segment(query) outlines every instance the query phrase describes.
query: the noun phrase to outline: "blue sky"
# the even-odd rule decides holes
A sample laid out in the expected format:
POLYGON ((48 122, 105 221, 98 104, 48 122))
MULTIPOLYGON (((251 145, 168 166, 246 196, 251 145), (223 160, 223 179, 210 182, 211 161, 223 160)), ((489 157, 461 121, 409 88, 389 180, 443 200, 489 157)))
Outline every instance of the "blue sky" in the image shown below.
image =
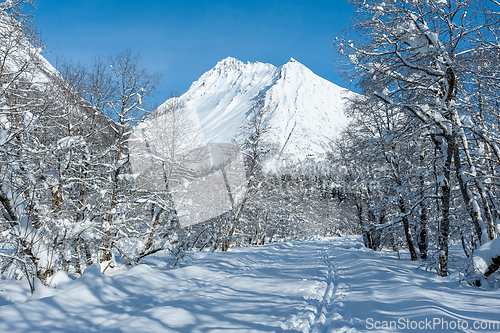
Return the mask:
POLYGON ((59 55, 76 62, 88 63, 93 56, 113 54, 128 48, 140 52, 144 65, 152 72, 158 71, 164 80, 159 87, 160 92, 154 100, 160 104, 173 92, 184 93, 195 80, 221 60, 229 56, 245 61, 259 61, 281 66, 292 57, 305 65, 318 75, 339 85, 347 86, 337 74, 337 69, 332 61, 337 58, 332 42, 350 22, 351 9, 347 1, 323 0, 295 1, 252 0, 248 1, 164 1, 92 0, 78 1, 56 0, 38 0, 35 18, 44 38, 52 52, 46 56, 52 64, 59 55))

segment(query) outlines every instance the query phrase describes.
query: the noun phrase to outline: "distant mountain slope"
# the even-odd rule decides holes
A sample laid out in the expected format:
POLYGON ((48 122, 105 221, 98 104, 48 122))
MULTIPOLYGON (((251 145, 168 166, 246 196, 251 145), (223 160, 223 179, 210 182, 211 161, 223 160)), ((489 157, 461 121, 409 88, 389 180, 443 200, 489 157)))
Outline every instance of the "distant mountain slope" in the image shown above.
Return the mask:
POLYGON ((21 24, 1 10, 0 13, 0 64, 0 75, 4 81, 13 79, 20 80, 34 84, 42 84, 51 81, 53 76, 59 75, 58 71, 42 56, 42 49, 33 46, 30 39, 26 36, 21 24))
MULTIPOLYGON (((230 57, 221 61, 213 68, 201 76, 179 100, 185 104, 188 112, 199 119, 205 138, 209 142, 231 142, 238 133, 239 128, 248 118, 252 105, 261 96, 265 99, 265 106, 270 108, 269 124, 271 128, 266 135, 265 140, 276 144, 281 158, 295 160, 302 160, 308 157, 319 158, 326 152, 328 142, 337 137, 341 129, 347 122, 343 113, 344 103, 343 98, 350 92, 316 75, 305 66, 293 59, 284 65, 278 68, 270 64, 260 63, 245 63, 230 57)), ((167 101, 158 108, 159 113, 172 101, 167 101)))

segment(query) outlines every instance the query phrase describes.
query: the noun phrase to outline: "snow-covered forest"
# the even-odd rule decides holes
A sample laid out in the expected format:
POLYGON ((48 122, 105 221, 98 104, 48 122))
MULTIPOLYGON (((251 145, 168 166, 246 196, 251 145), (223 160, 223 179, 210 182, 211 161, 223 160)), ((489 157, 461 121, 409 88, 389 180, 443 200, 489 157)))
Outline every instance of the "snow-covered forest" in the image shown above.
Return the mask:
MULTIPOLYGON (((498 237, 499 209, 498 193, 499 141, 498 95, 499 91, 499 3, 492 1, 399 1, 383 3, 376 1, 351 1, 356 7, 355 24, 347 30, 346 37, 336 41, 339 51, 350 61, 344 68, 346 77, 354 79, 362 93, 351 100, 347 111, 353 122, 346 130, 340 145, 340 153, 347 171, 345 186, 349 188, 357 209, 365 243, 373 249, 404 243, 414 261, 419 257, 436 265, 437 272, 441 277, 448 274, 449 244, 460 241, 467 256, 472 257, 476 248, 498 237)), ((491 268, 487 275, 496 270, 496 266, 491 268)))
POLYGON ((274 151, 271 143, 262 140, 266 132, 269 107, 265 106, 262 98, 245 102, 252 103, 248 122, 238 130, 237 148, 242 156, 242 172, 233 166, 213 165, 209 171, 192 166, 202 165, 207 151, 193 121, 182 102, 172 98, 152 113, 148 105, 148 98, 153 94, 160 79, 158 74, 148 72, 138 55, 130 49, 109 57, 95 56, 90 69, 61 60, 54 69, 43 57, 36 32, 30 29, 33 23, 26 7, 30 2, 19 1, 2 3, 2 79, 0 127, 2 230, 0 259, 2 275, 14 279, 27 279, 33 291, 37 280, 47 285, 55 272, 62 270, 73 276, 80 276, 88 265, 100 263, 106 271, 119 263, 134 266, 143 258, 159 251, 170 251, 172 267, 181 263, 186 254, 195 250, 227 251, 230 247, 309 238, 318 235, 339 235, 356 233, 359 227, 341 216, 342 200, 332 195, 332 189, 338 177, 327 162, 310 164, 314 169, 308 167, 280 168, 271 173, 263 172, 263 160, 272 158, 274 151), (174 202, 186 185, 186 178, 190 183, 190 193, 203 203, 204 219, 182 223, 182 208, 174 202), (235 198, 228 187, 207 186, 196 173, 211 174, 222 171, 225 179, 240 171, 240 181, 233 189, 235 198), (229 207, 219 207, 221 201, 211 200, 220 195, 231 198, 229 207))
MULTIPOLYGON (((249 269, 259 269, 251 250, 235 248, 289 242, 294 245, 267 245, 262 251, 305 251, 289 255, 297 265, 308 261, 302 257, 317 252, 326 274, 321 283, 324 293, 317 308, 292 315, 293 311, 282 310, 287 320, 271 318, 269 327, 247 326, 257 331, 274 327, 305 332, 360 326, 360 321, 343 320, 339 312, 347 300, 348 290, 339 286, 330 256, 340 256, 345 269, 351 259, 368 262, 381 250, 380 264, 407 271, 414 260, 422 278, 456 276, 470 293, 498 288, 500 261, 500 156, 499 116, 500 70, 500 3, 494 0, 426 0, 406 1, 350 0, 354 10, 353 24, 335 42, 342 74, 356 93, 340 92, 330 100, 345 113, 319 119, 325 102, 314 95, 315 90, 332 94, 335 90, 293 59, 279 69, 267 64, 243 64, 229 57, 191 86, 213 90, 215 74, 234 87, 231 75, 248 83, 233 89, 239 104, 230 110, 235 98, 226 104, 200 90, 173 97, 154 110, 150 104, 162 77, 149 71, 138 53, 131 49, 109 56, 96 56, 88 67, 61 59, 54 68, 43 56, 44 46, 34 26, 31 0, 0 1, 0 277, 27 283, 34 299, 51 296, 50 289, 77 279, 92 291, 92 281, 118 289, 127 288, 98 275, 119 273, 155 275, 139 264, 151 264, 164 270, 188 266, 209 252, 233 252, 252 257, 249 269), (220 118, 242 120, 234 127, 220 122, 208 132, 215 138, 235 133, 230 142, 214 144, 204 133, 204 125, 220 118), (299 103, 289 94, 299 92, 309 101, 303 114, 289 111, 299 103), (200 121, 192 112, 202 105, 207 111, 200 121), (294 77, 299 84, 278 90, 294 77), (323 138, 322 142, 312 141, 312 135, 323 138), (280 107, 279 97, 290 103, 280 107), (241 96, 253 89, 248 100, 241 96), (261 89, 258 79, 268 84, 261 89), (332 295, 338 295, 335 307, 332 295)), ((304 299, 319 297, 305 286, 304 299)), ((223 253, 209 257, 231 261, 223 253)), ((492 321, 494 313, 488 312, 483 319, 492 321)), ((265 277, 281 279, 277 273, 265 277)), ((292 268, 273 262, 284 270, 292 268)), ((309 273, 303 280, 315 278, 309 273)))

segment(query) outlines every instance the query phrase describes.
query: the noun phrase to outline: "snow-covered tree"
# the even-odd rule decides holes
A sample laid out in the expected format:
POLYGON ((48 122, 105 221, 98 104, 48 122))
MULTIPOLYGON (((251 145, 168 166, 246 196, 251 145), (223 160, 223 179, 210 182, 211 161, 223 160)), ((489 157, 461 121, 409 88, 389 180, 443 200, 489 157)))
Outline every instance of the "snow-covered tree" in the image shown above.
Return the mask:
POLYGON ((129 139, 138 120, 146 114, 147 110, 145 106, 148 97, 154 93, 159 81, 159 74, 151 74, 141 65, 139 55, 135 55, 130 49, 113 56, 109 57, 106 62, 97 58, 93 70, 94 88, 93 105, 111 120, 110 126, 114 134, 114 140, 106 149, 102 156, 107 175, 103 186, 100 190, 103 194, 101 212, 102 223, 101 227, 103 255, 100 260, 107 261, 112 260, 112 255, 118 241, 128 235, 127 229, 141 218, 137 208, 139 204, 134 197, 134 183, 130 165, 129 139))
POLYGON ((143 226, 139 229, 141 233, 146 234, 146 238, 137 235, 136 239, 142 239, 135 244, 132 250, 127 256, 134 258, 136 262, 145 256, 163 250, 169 250, 173 253, 171 265, 175 265, 188 247, 187 240, 181 227, 174 200, 180 196, 178 192, 184 190, 184 182, 194 180, 197 165, 208 158, 208 153, 201 129, 196 125, 195 120, 187 111, 184 104, 177 97, 172 97, 135 127, 131 140, 131 155, 132 171, 137 174, 136 182, 141 194, 141 200, 149 205, 151 213, 150 218, 143 219, 143 226))
POLYGON ((476 94, 465 86, 477 50, 486 50, 496 43, 490 31, 498 26, 498 12, 491 9, 497 5, 478 0, 426 1, 399 1, 384 2, 374 0, 364 1, 352 0, 351 4, 355 6, 355 24, 347 30, 347 37, 337 41, 340 53, 346 56, 350 62, 345 71, 346 77, 354 79, 360 87, 368 88, 370 100, 386 103, 391 109, 419 122, 419 137, 431 140, 439 153, 438 159, 443 163, 437 168, 440 200, 440 220, 438 240, 438 275, 447 275, 448 245, 451 223, 454 217, 453 184, 457 183, 464 207, 467 212, 477 239, 483 243, 493 236, 487 229, 492 229, 491 211, 483 178, 477 174, 476 164, 471 154, 472 133, 476 134, 475 138, 494 149, 494 145, 488 140, 483 127, 476 123, 473 117, 467 117, 467 107, 464 102, 476 94))
POLYGON ((45 162, 47 162, 50 148, 47 144, 52 138, 44 136, 44 125, 50 118, 55 100, 51 98, 54 87, 51 81, 53 73, 50 66, 40 54, 42 46, 38 39, 36 30, 32 29, 32 20, 28 10, 32 5, 32 1, 7 1, 0 3, 0 178, 0 201, 2 213, 2 226, 1 247, 5 249, 0 258, 3 271, 18 266, 30 280, 35 276, 43 280, 52 273, 55 263, 55 256, 46 236, 47 229, 46 218, 51 213, 37 204, 43 188, 47 183, 45 179, 45 162))

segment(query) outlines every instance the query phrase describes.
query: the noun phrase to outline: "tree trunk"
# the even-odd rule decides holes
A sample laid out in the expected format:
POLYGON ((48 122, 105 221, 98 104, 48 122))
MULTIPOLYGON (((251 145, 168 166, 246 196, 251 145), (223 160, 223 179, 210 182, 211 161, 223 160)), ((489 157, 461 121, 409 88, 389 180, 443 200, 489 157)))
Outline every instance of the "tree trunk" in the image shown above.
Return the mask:
POLYGON ((420 230, 418 240, 418 246, 421 260, 426 260, 427 258, 428 247, 427 236, 427 220, 426 209, 425 207, 421 207, 420 220, 420 230))
POLYGON ((441 152, 446 153, 443 169, 443 178, 440 183, 440 186, 442 194, 442 218, 439 225, 438 242, 438 276, 448 276, 448 271, 447 267, 449 250, 448 247, 448 243, 450 219, 451 193, 451 168, 453 156, 454 153, 452 148, 449 144, 451 140, 445 137, 443 139, 442 145, 447 145, 447 147, 442 147, 441 152))
MULTIPOLYGON (((427 258, 428 247, 427 234, 427 211, 426 206, 423 200, 420 204, 420 220, 418 242, 418 246, 421 260, 426 260, 427 258)), ((422 199, 425 197, 425 180, 423 175, 421 173, 420 178, 420 195, 422 199)), ((420 157, 421 162, 423 166, 423 163, 425 157, 423 153, 420 157)))
MULTIPOLYGON (((476 234, 480 243, 483 243, 483 237, 488 235, 483 235, 484 223, 482 219, 480 214, 479 207, 471 191, 467 187, 464 171, 464 167, 461 163, 460 158, 460 154, 457 143, 457 140, 455 136, 448 139, 449 146, 449 150, 451 150, 453 154, 454 166, 462 197, 466 206, 467 211, 471 217, 476 234)), ((484 239, 486 241, 488 239, 484 239)))
POLYGON ((412 262, 417 260, 417 256, 416 252, 411 235, 409 224, 409 221, 406 212, 406 207, 402 196, 400 193, 399 202, 400 210, 403 215, 403 222, 404 230, 412 262))

